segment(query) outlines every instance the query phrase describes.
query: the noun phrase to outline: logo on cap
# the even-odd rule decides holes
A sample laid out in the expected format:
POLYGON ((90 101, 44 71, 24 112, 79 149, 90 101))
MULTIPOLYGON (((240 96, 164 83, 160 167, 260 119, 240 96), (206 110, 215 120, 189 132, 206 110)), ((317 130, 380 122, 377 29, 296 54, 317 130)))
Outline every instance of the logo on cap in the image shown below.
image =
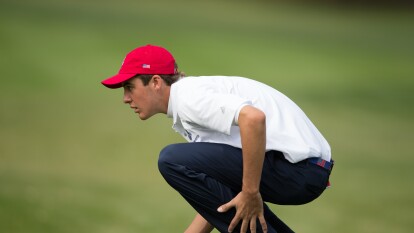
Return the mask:
POLYGON ((146 69, 150 69, 150 65, 148 64, 144 64, 143 63, 142 68, 146 69))

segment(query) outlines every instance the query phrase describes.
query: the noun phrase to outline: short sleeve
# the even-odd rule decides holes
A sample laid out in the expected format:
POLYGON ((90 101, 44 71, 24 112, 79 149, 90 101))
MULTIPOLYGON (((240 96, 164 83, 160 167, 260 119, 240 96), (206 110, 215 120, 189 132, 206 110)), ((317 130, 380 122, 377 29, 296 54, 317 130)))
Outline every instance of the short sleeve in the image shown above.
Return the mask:
POLYGON ((238 125, 238 120, 240 112, 242 108, 248 105, 252 105, 251 104, 250 102, 246 102, 246 103, 241 104, 236 112, 234 119, 234 125, 238 125))

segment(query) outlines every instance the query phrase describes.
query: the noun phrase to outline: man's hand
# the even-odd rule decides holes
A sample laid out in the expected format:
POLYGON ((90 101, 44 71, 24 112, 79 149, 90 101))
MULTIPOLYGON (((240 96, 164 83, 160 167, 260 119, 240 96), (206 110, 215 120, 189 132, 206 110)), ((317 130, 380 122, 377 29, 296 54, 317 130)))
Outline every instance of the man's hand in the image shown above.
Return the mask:
POLYGON ((229 202, 219 207, 218 210, 220 212, 225 212, 234 207, 236 208, 236 215, 232 220, 227 231, 232 232, 239 222, 242 220, 241 233, 246 233, 249 226, 252 233, 256 233, 256 222, 258 218, 260 223, 263 231, 265 233, 267 232, 267 225, 264 217, 263 210, 263 202, 260 193, 249 193, 242 191, 234 198, 229 202))

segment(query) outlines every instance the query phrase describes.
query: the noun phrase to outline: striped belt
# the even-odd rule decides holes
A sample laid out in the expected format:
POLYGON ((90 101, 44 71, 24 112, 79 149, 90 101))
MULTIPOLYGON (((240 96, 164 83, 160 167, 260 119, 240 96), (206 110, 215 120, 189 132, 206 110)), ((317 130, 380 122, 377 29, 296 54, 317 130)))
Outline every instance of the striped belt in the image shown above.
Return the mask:
MULTIPOLYGON (((320 158, 309 158, 308 161, 309 162, 321 167, 329 171, 330 173, 332 170, 334 165, 334 161, 332 160, 329 162, 320 158)), ((327 187, 325 188, 329 188, 331 185, 330 181, 328 179, 327 187)))
POLYGON ((334 165, 334 161, 332 160, 329 162, 320 158, 309 158, 308 160, 309 162, 317 165, 329 171, 331 171, 334 165))

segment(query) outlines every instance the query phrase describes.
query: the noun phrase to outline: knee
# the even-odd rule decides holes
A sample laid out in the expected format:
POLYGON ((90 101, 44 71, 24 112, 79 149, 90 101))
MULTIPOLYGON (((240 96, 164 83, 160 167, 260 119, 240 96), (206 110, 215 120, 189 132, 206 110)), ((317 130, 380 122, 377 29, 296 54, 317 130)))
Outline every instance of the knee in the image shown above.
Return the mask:
POLYGON ((174 156, 177 152, 176 145, 172 144, 174 145, 169 145, 162 149, 159 155, 158 164, 158 168, 160 172, 164 177, 170 173, 171 169, 171 165, 174 164, 174 156))

